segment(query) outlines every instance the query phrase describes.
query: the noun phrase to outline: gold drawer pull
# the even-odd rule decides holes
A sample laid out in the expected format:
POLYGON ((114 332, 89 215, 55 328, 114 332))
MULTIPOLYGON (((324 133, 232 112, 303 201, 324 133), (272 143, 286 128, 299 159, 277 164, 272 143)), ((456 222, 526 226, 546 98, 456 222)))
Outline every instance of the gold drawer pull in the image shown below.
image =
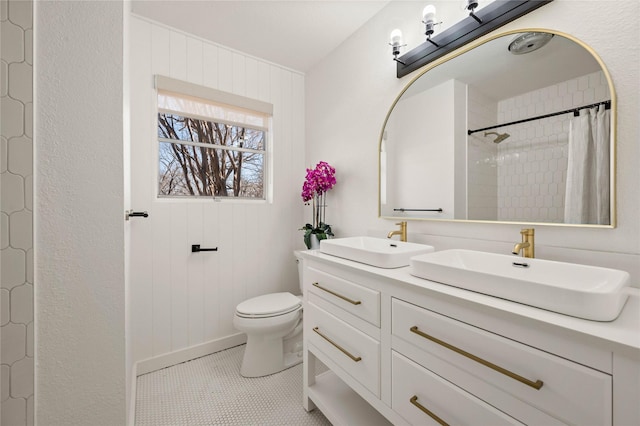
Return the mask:
POLYGON ((543 381, 540 380, 532 381, 521 376, 470 353, 463 350, 418 330, 418 326, 412 326, 410 331, 438 344, 457 353, 473 360, 483 365, 507 376, 531 387, 537 390, 541 389, 543 385, 543 381))
POLYGON ((438 423, 443 426, 449 426, 448 423, 447 423, 435 414, 421 404, 416 400, 418 399, 417 395, 415 395, 410 399, 410 403, 417 407, 418 408, 438 423))
POLYGON ((358 301, 353 300, 348 298, 333 291, 323 287, 318 284, 320 283, 314 282, 312 285, 324 291, 333 295, 350 303, 354 305, 360 305, 362 302, 358 300, 358 301))
POLYGON ((319 331, 319 327, 314 327, 313 330, 315 332, 323 338, 350 358, 354 361, 357 362, 361 361, 362 359, 360 356, 356 357, 343 348, 332 340, 323 334, 319 331))

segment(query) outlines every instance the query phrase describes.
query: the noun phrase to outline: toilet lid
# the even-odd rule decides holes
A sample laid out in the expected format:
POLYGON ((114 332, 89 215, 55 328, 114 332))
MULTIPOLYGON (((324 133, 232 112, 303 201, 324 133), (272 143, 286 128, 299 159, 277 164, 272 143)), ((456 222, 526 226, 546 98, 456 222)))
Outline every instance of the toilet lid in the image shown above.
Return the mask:
POLYGON ((280 293, 273 293, 260 296, 249 299, 237 305, 236 312, 241 315, 250 316, 262 316, 277 315, 293 311, 301 305, 301 299, 288 292, 282 292, 280 293))

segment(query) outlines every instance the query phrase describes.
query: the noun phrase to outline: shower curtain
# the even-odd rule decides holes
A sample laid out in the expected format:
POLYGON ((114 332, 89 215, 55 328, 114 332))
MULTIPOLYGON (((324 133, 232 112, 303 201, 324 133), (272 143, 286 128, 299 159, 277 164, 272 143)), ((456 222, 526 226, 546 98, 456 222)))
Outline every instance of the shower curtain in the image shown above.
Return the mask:
POLYGON ((581 114, 571 119, 568 150, 568 163, 565 199, 565 223, 599 224, 604 225, 610 224, 610 154, 609 150, 610 128, 610 114, 603 104, 595 108, 581 110, 581 114))

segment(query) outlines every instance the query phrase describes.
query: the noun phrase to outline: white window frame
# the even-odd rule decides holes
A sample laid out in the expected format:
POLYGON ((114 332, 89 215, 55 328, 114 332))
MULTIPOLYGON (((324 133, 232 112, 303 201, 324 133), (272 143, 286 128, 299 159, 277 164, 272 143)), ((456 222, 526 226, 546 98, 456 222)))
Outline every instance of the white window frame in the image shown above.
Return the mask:
MULTIPOLYGON (((155 93, 154 137, 155 159, 154 191, 156 200, 174 202, 178 200, 188 202, 209 201, 239 203, 257 203, 272 202, 273 194, 273 104, 223 91, 160 75, 155 75, 154 79, 155 93), (215 197, 211 196, 160 195, 158 186, 160 142, 177 142, 173 140, 168 140, 158 137, 158 114, 163 112, 234 125, 264 131, 265 135, 265 144, 263 170, 264 185, 262 198, 215 197), (204 115, 183 112, 178 110, 159 108, 158 96, 161 91, 186 98, 195 98, 199 101, 204 103, 208 101, 214 104, 223 104, 233 110, 258 113, 266 116, 263 125, 256 125, 250 121, 246 124, 241 121, 236 121, 204 115)), ((214 149, 231 149, 237 151, 255 152, 254 150, 239 148, 230 148, 188 141, 179 141, 188 145, 199 146, 214 149)))

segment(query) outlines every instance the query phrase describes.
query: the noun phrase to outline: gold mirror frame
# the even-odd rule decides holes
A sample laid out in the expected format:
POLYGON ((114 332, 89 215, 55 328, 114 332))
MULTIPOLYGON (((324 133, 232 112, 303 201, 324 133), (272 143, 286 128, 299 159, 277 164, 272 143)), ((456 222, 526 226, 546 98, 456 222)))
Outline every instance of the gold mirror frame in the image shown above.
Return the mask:
POLYGON ((550 29, 536 28, 521 28, 521 29, 506 31, 469 44, 442 58, 427 65, 416 74, 405 86, 394 100, 384 120, 380 133, 378 147, 378 217, 383 219, 467 223, 482 223, 520 225, 554 226, 599 228, 615 228, 617 219, 616 208, 617 203, 616 196, 616 178, 617 172, 616 168, 617 122, 617 99, 611 75, 599 55, 589 46, 580 40, 568 34, 550 29), (382 201, 381 197, 382 185, 382 166, 381 157, 383 138, 388 121, 395 107, 404 94, 411 86, 417 80, 429 71, 490 41, 506 36, 523 33, 526 32, 544 32, 564 37, 574 42, 590 53, 600 66, 608 84, 611 99, 610 130, 610 224, 606 225, 592 224, 572 224, 552 222, 503 221, 462 219, 421 218, 406 216, 388 216, 382 215, 382 201))

